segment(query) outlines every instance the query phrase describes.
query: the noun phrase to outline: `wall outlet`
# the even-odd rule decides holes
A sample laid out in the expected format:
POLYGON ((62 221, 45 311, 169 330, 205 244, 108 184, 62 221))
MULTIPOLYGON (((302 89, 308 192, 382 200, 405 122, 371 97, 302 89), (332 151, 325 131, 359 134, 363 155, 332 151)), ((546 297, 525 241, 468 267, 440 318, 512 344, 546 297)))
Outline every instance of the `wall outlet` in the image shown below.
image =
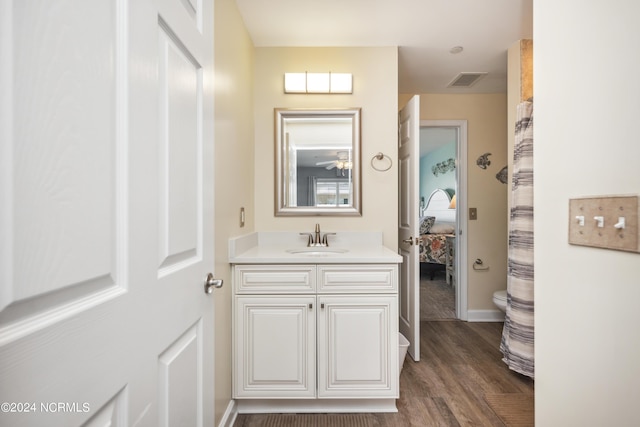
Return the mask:
POLYGON ((469 208, 469 220, 477 220, 477 208, 469 208))

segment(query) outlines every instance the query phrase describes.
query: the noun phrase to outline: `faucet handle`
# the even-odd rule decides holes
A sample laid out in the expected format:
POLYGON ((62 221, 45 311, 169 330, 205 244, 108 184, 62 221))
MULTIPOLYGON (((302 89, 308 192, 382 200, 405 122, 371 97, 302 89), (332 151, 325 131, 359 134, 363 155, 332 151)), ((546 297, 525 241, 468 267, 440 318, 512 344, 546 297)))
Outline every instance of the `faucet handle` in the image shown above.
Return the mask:
POLYGON ((325 233, 322 238, 322 244, 325 246, 329 246, 328 237, 326 236, 332 235, 336 235, 336 233, 335 232, 331 232, 329 233, 325 233))
POLYGON ((313 241, 313 235, 310 233, 306 233, 300 232, 302 233, 298 233, 302 236, 306 236, 308 237, 307 242, 307 246, 309 247, 312 245, 313 241))

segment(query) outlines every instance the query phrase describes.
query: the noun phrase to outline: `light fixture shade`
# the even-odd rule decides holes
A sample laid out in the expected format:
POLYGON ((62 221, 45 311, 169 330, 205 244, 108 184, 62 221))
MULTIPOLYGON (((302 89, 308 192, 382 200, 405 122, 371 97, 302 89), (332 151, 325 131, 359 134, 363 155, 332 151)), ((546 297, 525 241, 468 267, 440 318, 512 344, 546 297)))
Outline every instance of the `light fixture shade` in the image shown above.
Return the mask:
POLYGON ((284 73, 284 93, 320 93, 349 94, 353 93, 353 78, 351 73, 312 73, 307 72, 303 73, 284 73))
POLYGON ((284 78, 284 87, 285 93, 306 93, 306 73, 285 73, 284 78))
POLYGON ((451 200, 449 207, 449 209, 456 209, 456 195, 454 195, 451 200))
POLYGON ((336 167, 339 169, 352 169, 353 165, 353 163, 349 161, 344 160, 340 160, 336 162, 336 167))
POLYGON ((307 73, 307 93, 330 93, 330 73, 307 73))
POLYGON ((352 73, 330 73, 330 93, 352 93, 352 73))

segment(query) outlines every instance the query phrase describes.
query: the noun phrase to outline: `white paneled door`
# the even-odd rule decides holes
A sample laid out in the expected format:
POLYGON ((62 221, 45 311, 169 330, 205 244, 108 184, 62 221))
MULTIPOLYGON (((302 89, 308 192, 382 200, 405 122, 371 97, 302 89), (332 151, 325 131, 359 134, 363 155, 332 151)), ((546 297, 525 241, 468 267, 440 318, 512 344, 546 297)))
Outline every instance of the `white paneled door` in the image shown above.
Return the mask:
POLYGON ((96 0, 92 1, 8 0, 0 2, 0 397, 2 426, 213 426, 213 295, 205 294, 205 277, 213 268, 213 0, 96 0))
POLYGON ((399 252, 403 259, 401 266, 399 298, 399 318, 400 332, 411 342, 408 351, 415 362, 420 360, 420 317, 419 250, 419 214, 418 210, 419 190, 418 186, 419 160, 420 96, 415 94, 400 112, 399 121, 399 148, 398 152, 399 186, 399 207, 398 242, 399 252))

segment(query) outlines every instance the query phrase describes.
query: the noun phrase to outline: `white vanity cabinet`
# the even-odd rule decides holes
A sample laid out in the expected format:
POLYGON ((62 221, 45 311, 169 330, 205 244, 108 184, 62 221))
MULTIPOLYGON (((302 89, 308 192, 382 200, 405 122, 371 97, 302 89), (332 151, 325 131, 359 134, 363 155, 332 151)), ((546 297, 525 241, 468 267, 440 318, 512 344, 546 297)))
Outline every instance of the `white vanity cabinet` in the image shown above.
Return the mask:
POLYGON ((258 405, 262 411, 290 409, 277 406, 287 399, 296 399, 296 410, 304 411, 304 401, 314 410, 329 410, 328 406, 340 405, 339 399, 369 401, 374 406, 376 399, 394 399, 398 397, 398 264, 270 264, 260 265, 242 264, 233 266, 234 296, 233 373, 234 399, 275 399, 273 406, 258 405))

